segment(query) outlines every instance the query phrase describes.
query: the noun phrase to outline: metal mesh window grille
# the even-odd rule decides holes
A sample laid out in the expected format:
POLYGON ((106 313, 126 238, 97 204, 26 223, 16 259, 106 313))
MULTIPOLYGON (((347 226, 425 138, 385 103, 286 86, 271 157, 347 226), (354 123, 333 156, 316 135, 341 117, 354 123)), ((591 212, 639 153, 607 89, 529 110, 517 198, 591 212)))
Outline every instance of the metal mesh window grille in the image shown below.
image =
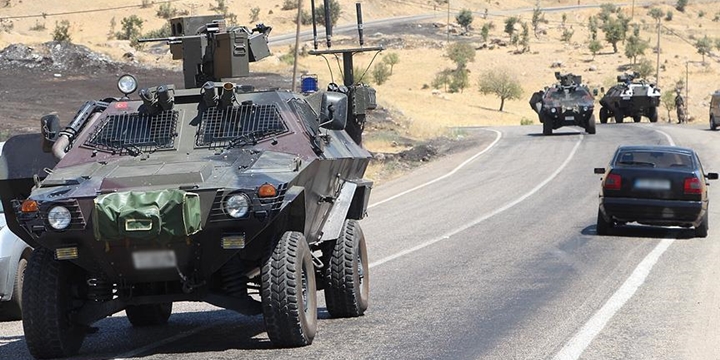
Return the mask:
POLYGON ((203 113, 201 124, 196 137, 196 146, 222 147, 227 145, 234 140, 246 136, 252 136, 257 139, 286 132, 287 128, 276 105, 272 104, 257 105, 251 104, 224 108, 210 108, 203 113))
POLYGON ((133 113, 117 115, 109 115, 94 131, 85 145, 103 151, 117 152, 121 154, 133 151, 151 152, 160 149, 173 149, 177 133, 178 111, 168 110, 155 115, 133 113))

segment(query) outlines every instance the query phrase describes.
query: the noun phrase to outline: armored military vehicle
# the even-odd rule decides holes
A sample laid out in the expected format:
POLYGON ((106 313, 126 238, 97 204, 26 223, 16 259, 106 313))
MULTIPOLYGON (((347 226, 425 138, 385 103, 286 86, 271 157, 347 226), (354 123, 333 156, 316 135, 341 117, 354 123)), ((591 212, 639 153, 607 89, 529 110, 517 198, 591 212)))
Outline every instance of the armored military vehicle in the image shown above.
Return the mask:
POLYGON ((551 135, 553 130, 565 126, 578 126, 584 128, 588 134, 596 134, 595 118, 593 113, 594 109, 594 98, 588 87, 582 83, 582 77, 571 74, 561 74, 556 71, 555 76, 558 82, 552 86, 532 94, 530 101, 531 108, 538 114, 539 120, 543 125, 543 135, 551 135))
POLYGON ((599 114, 600 122, 605 124, 610 118, 614 119, 616 123, 622 123, 625 117, 631 117, 634 122, 640 122, 643 115, 651 122, 657 122, 658 116, 657 108, 660 104, 661 90, 654 85, 638 79, 639 73, 631 73, 617 76, 617 84, 609 88, 600 101, 601 107, 599 114))
MULTIPOLYGON (((360 145, 366 112, 376 106, 374 89, 352 82, 352 71, 345 73, 345 85, 330 84, 327 91, 297 93, 287 90, 258 90, 242 84, 242 77, 249 75, 249 64, 269 55, 268 36, 271 28, 261 25, 251 29, 206 17, 184 17, 170 20, 173 36, 161 40, 169 42, 173 56, 184 61, 184 89, 171 83, 140 89, 136 98, 137 79, 125 74, 117 82, 123 97, 106 97, 86 102, 68 124, 60 127, 57 114, 41 118, 42 134, 14 137, 7 141, 0 163, 0 197, 8 210, 10 228, 35 248, 24 275, 23 324, 29 353, 38 358, 66 357, 77 353, 92 323, 123 310, 134 327, 167 324, 175 301, 201 301, 245 314, 263 314, 270 341, 281 348, 310 345, 316 333, 316 290, 324 290, 329 314, 337 318, 362 316, 368 306, 368 262, 365 241, 359 222, 365 215, 373 182, 362 178, 372 155, 360 145)), ((382 48, 366 48, 317 51, 345 55, 382 48)))

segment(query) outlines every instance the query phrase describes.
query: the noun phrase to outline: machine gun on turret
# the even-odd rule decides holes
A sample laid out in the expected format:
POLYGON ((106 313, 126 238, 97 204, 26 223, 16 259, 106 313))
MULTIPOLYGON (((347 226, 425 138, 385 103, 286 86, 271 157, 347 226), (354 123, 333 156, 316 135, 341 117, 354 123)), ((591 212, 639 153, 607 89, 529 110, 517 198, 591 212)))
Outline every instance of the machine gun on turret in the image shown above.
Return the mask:
POLYGON ((170 19, 171 37, 159 38, 138 39, 140 43, 164 41, 169 45, 174 60, 182 59, 185 88, 199 88, 208 81, 220 81, 227 79, 249 76, 249 63, 260 60, 270 55, 268 44, 268 36, 272 28, 259 23, 253 30, 243 26, 234 26, 228 27, 224 20, 215 16, 191 16, 170 19))
POLYGON ((555 77, 559 82, 558 84, 560 87, 572 89, 582 84, 582 76, 571 74, 573 73, 562 74, 559 72, 555 72, 555 77))

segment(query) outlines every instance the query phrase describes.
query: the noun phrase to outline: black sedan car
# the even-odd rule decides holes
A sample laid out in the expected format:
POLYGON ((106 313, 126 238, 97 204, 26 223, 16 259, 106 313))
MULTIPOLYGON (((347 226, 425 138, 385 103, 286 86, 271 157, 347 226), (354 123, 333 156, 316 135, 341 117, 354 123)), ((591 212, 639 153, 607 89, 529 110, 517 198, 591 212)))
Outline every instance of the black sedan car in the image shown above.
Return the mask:
POLYGON ((616 151, 608 168, 595 168, 595 174, 603 174, 597 222, 597 234, 606 235, 613 226, 634 222, 647 225, 694 227, 696 237, 706 237, 708 232, 708 188, 707 180, 714 180, 718 178, 718 173, 705 174, 697 154, 692 149, 672 146, 620 146, 616 151))

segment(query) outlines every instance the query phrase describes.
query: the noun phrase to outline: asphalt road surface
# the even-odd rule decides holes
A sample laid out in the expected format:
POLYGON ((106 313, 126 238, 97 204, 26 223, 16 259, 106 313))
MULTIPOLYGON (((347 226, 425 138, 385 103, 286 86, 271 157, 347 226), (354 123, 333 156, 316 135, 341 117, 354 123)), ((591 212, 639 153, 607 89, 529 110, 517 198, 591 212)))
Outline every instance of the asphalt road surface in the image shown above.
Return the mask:
MULTIPOLYGON (((432 163, 409 175, 373 189, 369 217, 361 222, 366 236, 370 261, 371 303, 365 316, 353 319, 330 319, 321 300, 318 335, 310 347, 275 350, 268 340, 261 316, 248 317, 200 303, 178 303, 167 327, 133 329, 122 312, 97 323, 100 331, 87 337, 78 359, 118 358, 167 359, 459 359, 716 359, 720 357, 720 213, 720 191, 711 193, 709 238, 693 238, 692 230, 630 226, 617 235, 600 237, 595 234, 599 181, 592 168, 605 166, 616 147, 622 144, 675 144, 698 150, 706 171, 720 171, 720 134, 694 125, 626 124, 598 125, 598 135, 587 135, 572 127, 561 128, 552 136, 541 136, 539 126, 470 129, 482 134, 479 146, 432 163)), ((20 321, 0 324, 0 359, 29 359, 20 321)))

